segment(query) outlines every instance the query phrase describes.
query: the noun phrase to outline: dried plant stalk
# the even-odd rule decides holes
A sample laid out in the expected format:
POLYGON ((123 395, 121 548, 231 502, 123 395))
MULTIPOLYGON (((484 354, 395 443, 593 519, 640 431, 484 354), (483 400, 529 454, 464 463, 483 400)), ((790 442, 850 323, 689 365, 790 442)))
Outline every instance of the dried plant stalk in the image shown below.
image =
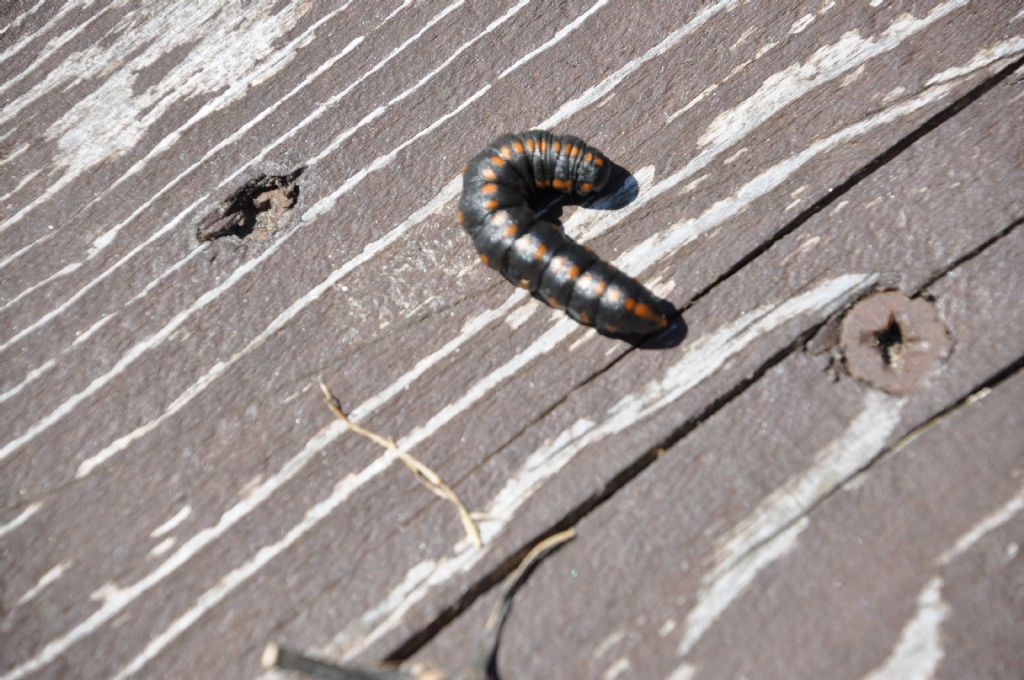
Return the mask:
POLYGON ((371 431, 352 421, 343 410, 339 402, 324 382, 320 380, 320 387, 328 406, 335 416, 354 432, 393 452, 413 473, 422 484, 436 495, 454 505, 457 510, 465 532, 476 548, 482 547, 482 541, 478 525, 472 514, 457 492, 442 479, 436 472, 414 457, 398 448, 393 440, 371 431))

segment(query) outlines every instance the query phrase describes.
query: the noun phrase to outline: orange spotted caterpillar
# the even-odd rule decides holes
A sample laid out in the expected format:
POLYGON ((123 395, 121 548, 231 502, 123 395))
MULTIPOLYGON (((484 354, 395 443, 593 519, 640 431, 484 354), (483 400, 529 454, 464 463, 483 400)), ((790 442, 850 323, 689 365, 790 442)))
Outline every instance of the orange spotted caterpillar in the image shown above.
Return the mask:
POLYGON ((481 261, 553 308, 563 309, 576 321, 612 335, 645 335, 668 326, 658 298, 638 282, 566 236, 559 226, 537 218, 528 201, 537 192, 551 189, 581 197, 601 191, 609 180, 612 166, 604 154, 574 136, 552 134, 540 129, 500 136, 466 164, 457 221, 472 238, 481 261))

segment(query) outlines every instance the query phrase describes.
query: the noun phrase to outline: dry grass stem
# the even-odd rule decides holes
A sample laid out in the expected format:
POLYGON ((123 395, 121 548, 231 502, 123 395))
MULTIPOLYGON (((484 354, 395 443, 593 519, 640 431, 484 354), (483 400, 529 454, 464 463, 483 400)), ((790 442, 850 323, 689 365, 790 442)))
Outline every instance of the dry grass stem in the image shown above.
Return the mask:
POLYGON ((456 491, 450 486, 433 470, 409 454, 399 449, 393 440, 371 431, 352 421, 342 409, 339 402, 322 379, 319 384, 327 405, 335 416, 354 432, 393 452, 413 473, 422 484, 436 495, 454 505, 457 510, 464 529, 468 537, 477 548, 482 547, 482 541, 476 520, 456 491))

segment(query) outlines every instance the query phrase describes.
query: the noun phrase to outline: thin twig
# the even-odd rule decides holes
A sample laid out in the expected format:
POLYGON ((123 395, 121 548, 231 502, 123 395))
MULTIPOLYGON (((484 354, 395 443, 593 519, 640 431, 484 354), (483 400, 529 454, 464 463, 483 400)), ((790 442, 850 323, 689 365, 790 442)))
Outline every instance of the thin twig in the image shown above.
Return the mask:
POLYGON ((522 586, 533 567, 553 550, 575 537, 576 533, 572 527, 539 541, 523 558, 516 569, 504 580, 501 596, 488 617, 482 636, 478 666, 462 677, 472 680, 497 677, 496 670, 497 648, 503 626, 509 614, 515 593, 522 586))
POLYGON ((300 652, 271 643, 265 647, 261 660, 263 668, 291 671, 322 680, 444 680, 445 676, 437 671, 421 667, 408 669, 390 668, 380 668, 376 669, 335 664, 329 661, 309 656, 300 652))
POLYGON ((436 495, 452 504, 457 508, 464 530, 476 548, 483 547, 478 525, 473 515, 455 490, 451 487, 433 470, 409 454, 399 449, 393 440, 366 429, 351 420, 343 410, 339 402, 324 382, 320 380, 320 387, 328 406, 335 416, 354 432, 393 452, 413 473, 421 483, 436 495))
MULTIPOLYGON (((446 680, 449 676, 441 671, 419 663, 404 667, 376 668, 342 665, 271 643, 265 647, 261 660, 264 668, 294 671, 305 675, 323 680, 446 680)), ((471 666, 458 676, 459 680, 489 680, 497 677, 494 670, 499 639, 515 593, 522 586, 533 567, 550 552, 575 536, 575 530, 570 528, 538 542, 521 561, 513 573, 506 577, 499 600, 488 618, 483 633, 480 659, 476 666, 471 666)))

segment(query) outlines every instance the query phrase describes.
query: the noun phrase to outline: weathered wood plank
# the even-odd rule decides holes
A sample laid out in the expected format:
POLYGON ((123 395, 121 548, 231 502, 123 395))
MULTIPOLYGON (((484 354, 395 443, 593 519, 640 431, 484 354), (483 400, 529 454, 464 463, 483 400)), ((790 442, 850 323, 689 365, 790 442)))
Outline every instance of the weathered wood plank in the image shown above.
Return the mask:
MULTIPOLYGON (((1018 229, 926 290, 957 334, 957 347, 928 389, 902 398, 875 391, 845 377, 835 380, 826 355, 796 351, 668 451, 613 498, 577 524, 578 539, 547 560, 516 600, 499 658, 507 677, 727 677, 860 678, 876 670, 886 677, 960 677, 1011 678, 1021 666, 1022 634, 1014 623, 1019 611, 1021 570, 1016 553, 1024 530, 1024 427, 1019 416, 1024 380, 1019 370, 993 388, 978 389, 1001 363, 1024 356, 1020 335, 1006 332, 1024 325, 1001 284, 1024 264, 1024 231, 1018 229), (999 531, 986 548, 975 544, 984 536, 999 531), (939 396, 961 403, 943 410, 939 396)), ((457 669, 473 659, 479 632, 494 598, 483 598, 421 651, 419 659, 457 669)))
MULTIPOLYGON (((699 417, 706 408, 798 338, 814 321, 813 314, 759 337, 744 353, 731 350, 745 343, 750 322, 729 326, 761 306, 753 300, 788 300, 818 283, 849 272, 881 272, 879 283, 914 291, 956 261, 955 248, 967 251, 1006 228, 1021 211, 1020 197, 1003 193, 1019 173, 1016 143, 1001 163, 996 146, 986 147, 984 139, 1016 139, 1012 133, 1000 130, 1006 105, 1019 94, 1008 84, 976 103, 972 116, 953 119, 843 197, 847 201, 817 215, 730 281, 695 304, 686 314, 691 333, 682 350, 696 351, 692 359, 669 353, 636 353, 575 393, 460 484, 475 507, 489 508, 509 481, 529 480, 531 474, 547 482, 542 491, 526 490, 521 495, 533 497, 516 509, 515 521, 505 528, 502 541, 509 549, 482 559, 476 568, 482 570, 500 565, 499 557, 519 548, 539 530, 588 500, 640 453, 658 445, 669 432, 699 417), (973 205, 960 195, 938 190, 922 192, 922 187, 950 187, 963 179, 976 189, 998 175, 992 186, 1001 188, 973 205), (683 393, 660 411, 658 397, 673 396, 673 387, 683 393), (663 392, 650 391, 649 376, 658 376, 663 392), (706 371, 712 371, 701 384, 684 391, 706 371), (1004 167, 1006 174, 989 175, 991 168, 1004 167), (954 168, 944 161, 951 156, 959 160, 954 168)), ((454 601, 466 581, 456 578, 444 583, 449 589, 443 601, 454 601)), ((949 392, 926 390, 938 402, 921 408, 934 409, 947 404, 949 392)), ((1006 349, 994 371, 1016 356, 1012 345, 1006 349)), ((1014 281, 1012 267, 1004 276, 1014 281)), ((773 312, 758 311, 771 320, 773 312)))
MULTIPOLYGON (((459 531, 450 514, 370 446, 341 435, 310 386, 322 372, 360 419, 400 438, 483 507, 542 438, 604 402, 575 399, 510 447, 507 443, 624 352, 623 345, 565 325, 473 266, 470 249, 450 222, 456 174, 463 160, 497 131, 543 123, 573 129, 606 149, 641 181, 640 199, 617 213, 575 212, 569 227, 683 304, 773 238, 787 221, 1022 50, 1012 8, 948 2, 881 8, 798 4, 774 10, 729 2, 681 5, 651 16, 620 3, 446 5, 439 2, 346 10, 247 8, 228 22, 232 41, 247 41, 269 15, 285 25, 265 58, 281 60, 234 100, 224 80, 186 91, 133 143, 103 157, 107 136, 78 139, 97 164, 64 166, 51 127, 102 88, 87 78, 79 92, 45 93, 53 113, 27 106, 1 131, 5 166, 15 168, 4 204, 2 387, 3 522, 21 522, 1 539, 0 558, 15 584, 5 589, 4 656, 19 675, 33 668, 87 673, 248 674, 264 641, 276 630, 308 646, 339 637, 350 648, 386 632, 371 655, 429 622, 478 571, 449 582, 398 626, 400 599, 384 599, 446 561, 459 531), (308 165, 294 216, 271 240, 196 246, 192 233, 201 213, 252 173, 308 165), (11 605, 65 562, 70 564, 26 605, 11 605), (214 107, 176 138, 172 135, 211 103, 214 107), (49 140, 19 151, 18 137, 49 140), (310 42, 289 52, 283 46, 300 35, 310 42), (508 377, 493 372, 514 357, 508 377)), ((1014 170, 1009 122, 987 124, 989 168, 966 195, 991 221, 985 229, 950 238, 950 231, 850 260, 835 255, 864 242, 841 240, 824 260, 842 273, 910 269, 887 282, 913 284, 975 246, 1019 207, 1019 196, 995 188, 1014 170)), ((764 301, 782 301, 829 272, 794 256, 785 282, 775 281, 779 263, 771 260, 730 292, 731 282, 686 314, 694 339, 764 301)), ((563 499, 547 491, 474 569, 486 571, 589 491, 580 487, 563 499)), ((165 46, 145 93, 176 84, 195 44, 210 40, 222 24, 212 20, 165 46)), ((153 17, 140 10, 103 14, 113 79, 132 69, 130 28, 153 17)), ((674 428, 672 420, 647 424, 584 477, 598 489, 640 448, 674 428)), ((821 318, 826 310, 801 317, 747 358, 754 367, 821 318)), ((684 406, 697 412, 743 377, 738 364, 684 406)), ((97 43, 81 33, 47 59, 51 73, 97 43)), ((628 358, 638 384, 679 356, 628 358)), ((246 83, 253 56, 221 72, 246 83)), ((607 394, 630 386, 620 370, 600 384, 607 394)), ((22 95, 45 78, 42 68, 11 90, 22 95)), ((145 101, 120 94, 140 117, 145 101)), ((81 106, 94 127, 101 108, 81 106)))

